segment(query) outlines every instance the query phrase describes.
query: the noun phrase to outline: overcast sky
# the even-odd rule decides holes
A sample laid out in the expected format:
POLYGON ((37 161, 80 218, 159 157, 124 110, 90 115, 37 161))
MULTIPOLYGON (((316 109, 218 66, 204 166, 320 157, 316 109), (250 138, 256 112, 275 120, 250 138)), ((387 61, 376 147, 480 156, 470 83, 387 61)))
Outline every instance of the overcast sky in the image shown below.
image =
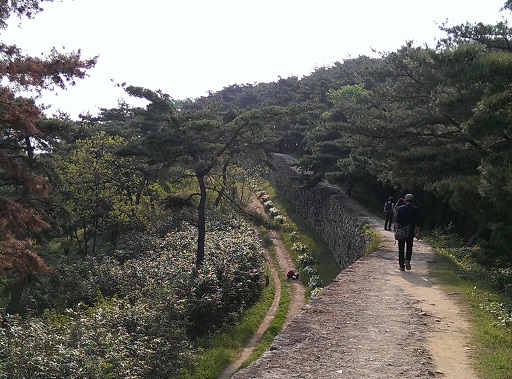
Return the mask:
POLYGON ((505 0, 432 0, 428 1, 410 0, 272 0, 64 0, 43 5, 45 10, 32 20, 11 19, 7 30, 2 32, 2 43, 16 44, 27 53, 37 56, 55 47, 59 50, 71 51, 81 49, 83 57, 100 56, 96 67, 89 71, 89 77, 78 82, 76 86, 55 95, 46 93, 40 101, 52 106, 47 115, 58 109, 65 111, 75 118, 79 113, 89 111, 95 114, 99 107, 106 108, 116 107, 120 97, 130 102, 125 92, 113 84, 122 82, 155 90, 159 89, 176 99, 195 98, 233 84, 270 82, 282 77, 309 75, 317 67, 328 66, 335 62, 362 55, 374 56, 372 49, 385 52, 398 50, 407 40, 414 40, 419 45, 426 43, 433 46, 435 39, 443 36, 437 26, 447 20, 449 25, 471 22, 495 23, 510 13, 499 12, 505 0))

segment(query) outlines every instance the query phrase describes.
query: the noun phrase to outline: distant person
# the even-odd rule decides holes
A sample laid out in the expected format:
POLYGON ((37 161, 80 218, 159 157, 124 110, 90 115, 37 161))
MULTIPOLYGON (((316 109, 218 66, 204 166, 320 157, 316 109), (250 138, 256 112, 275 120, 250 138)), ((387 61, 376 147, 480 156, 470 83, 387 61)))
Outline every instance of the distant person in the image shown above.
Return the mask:
POLYGON ((409 233, 406 239, 402 240, 398 240, 399 260, 399 269, 402 271, 411 269, 411 261, 413 249, 413 241, 415 237, 419 240, 420 234, 420 223, 419 208, 413 205, 414 197, 412 194, 406 194, 404 198, 405 204, 397 208, 397 213, 395 223, 395 229, 403 227, 409 226, 409 233))
MULTIPOLYGON (((394 206, 393 211, 393 224, 395 224, 396 217, 397 213, 397 209, 401 206, 405 204, 403 198, 399 198, 394 206)), ((396 227, 394 227, 395 232, 396 231, 396 227)))
POLYGON ((388 201, 385 202, 384 207, 385 221, 385 225, 384 229, 387 230, 391 230, 391 228, 393 221, 393 212, 394 202, 393 204, 394 198, 389 196, 388 201))
POLYGON ((346 193, 349 197, 350 199, 351 197, 354 186, 354 183, 350 180, 347 185, 346 193))
POLYGON ((296 271, 292 269, 287 272, 287 278, 290 279, 296 280, 299 279, 299 273, 296 271))

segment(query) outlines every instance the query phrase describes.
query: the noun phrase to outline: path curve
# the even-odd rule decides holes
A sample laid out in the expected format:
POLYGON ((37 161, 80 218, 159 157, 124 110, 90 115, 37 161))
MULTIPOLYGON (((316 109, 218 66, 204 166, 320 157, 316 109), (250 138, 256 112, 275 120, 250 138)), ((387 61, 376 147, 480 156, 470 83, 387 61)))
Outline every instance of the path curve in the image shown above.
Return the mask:
MULTIPOLYGON (((300 312, 305 303, 305 288, 303 284, 300 280, 287 281, 291 285, 290 302, 285 321, 283 325, 283 329, 287 327, 290 323, 300 312)), ((277 231, 269 230, 269 237, 272 243, 278 262, 278 269, 285 275, 288 271, 288 270, 295 267, 291 256, 281 240, 277 231)), ((264 207, 254 194, 251 198, 251 202, 249 209, 255 210, 259 213, 268 217, 265 211, 264 207)))
MULTIPOLYGON (((285 273, 294 266, 291 256, 282 242, 277 232, 273 231, 269 231, 269 237, 272 243, 277 259, 278 267, 275 266, 271 257, 265 251, 265 259, 271 274, 271 278, 275 287, 275 292, 273 302, 264 319, 246 345, 236 360, 227 367, 219 377, 219 379, 229 379, 239 368, 250 355, 270 325, 277 311, 283 288, 279 277, 278 270, 285 273)), ((305 303, 305 289, 301 281, 291 281, 291 290, 289 307, 283 327, 284 330, 300 312, 305 303)), ((264 208, 255 195, 252 195, 249 209, 266 216, 264 208)))
POLYGON ((362 258, 340 273, 335 280, 310 301, 275 340, 270 350, 250 365, 234 374, 232 379, 276 379, 280 378, 315 379, 347 378, 360 379, 421 378, 476 379, 469 360, 471 349, 468 343, 468 324, 457 302, 456 295, 444 292, 428 274, 427 263, 435 258, 431 248, 424 241, 415 241, 415 245, 411 271, 402 272, 398 270, 396 246, 391 232, 383 230, 383 220, 369 214, 362 206, 347 197, 347 203, 360 218, 365 220, 381 235, 382 243, 378 251, 362 258))

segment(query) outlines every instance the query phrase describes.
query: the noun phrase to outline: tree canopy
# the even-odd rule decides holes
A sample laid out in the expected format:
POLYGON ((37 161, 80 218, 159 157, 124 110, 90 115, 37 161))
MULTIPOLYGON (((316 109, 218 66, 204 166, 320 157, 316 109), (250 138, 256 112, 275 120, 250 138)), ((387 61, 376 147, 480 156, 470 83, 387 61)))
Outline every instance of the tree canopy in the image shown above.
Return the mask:
MULTIPOLYGON (((72 85, 96 64, 96 58, 84 59, 79 51, 64 54, 53 48, 46 56, 29 57, 17 46, 0 45, 0 276, 7 293, 0 295, 8 315, 2 316, 2 375, 66 377, 80 365, 79 377, 174 377, 190 368, 196 342, 231 323, 259 299, 266 284, 262 242, 253 226, 232 210, 246 210, 243 193, 248 186, 254 191, 253 176, 267 174, 271 153, 286 153, 298 158, 304 174, 294 184, 312 187, 323 181, 346 187, 348 194, 381 211, 382 199, 412 191, 426 217, 425 228, 455 230, 470 247, 459 250, 465 260, 470 254, 491 269, 493 283, 508 291, 511 285, 512 244, 512 70, 511 31, 505 21, 495 24, 441 25, 447 35, 435 46, 418 46, 409 41, 396 50, 373 58, 362 56, 315 69, 309 76, 282 78, 270 83, 234 84, 198 99, 176 100, 164 92, 139 86, 125 86, 127 94, 146 101, 139 108, 122 101, 113 109, 100 109, 99 115, 84 115, 74 122, 64 113, 47 118, 26 93, 72 85)), ((0 1, 0 28, 5 28, 7 17, 35 17, 44 0, 0 1)), ((267 195, 259 192, 271 214, 278 214, 267 195)), ((276 215, 274 227, 287 228, 283 215, 276 215)), ((312 273, 309 252, 298 257, 312 273)), ((511 0, 503 8, 512 11, 511 0)), ((299 234, 291 231, 290 241, 299 234)))
POLYGON ((279 116, 279 111, 271 108, 247 112, 238 111, 232 108, 219 110, 218 104, 198 110, 192 109, 181 109, 165 94, 138 87, 128 87, 127 92, 134 96, 144 98, 150 102, 145 109, 138 110, 136 114, 146 131, 142 138, 135 138, 124 153, 143 158, 148 164, 157 166, 168 172, 168 178, 175 182, 194 179, 196 184, 196 190, 185 195, 191 200, 197 197, 197 218, 194 222, 198 228, 198 238, 196 263, 199 267, 204 259, 207 196, 209 191, 221 196, 227 196, 225 185, 227 168, 232 165, 240 164, 249 157, 254 161, 263 160, 265 156, 265 144, 271 137, 268 125, 272 123, 272 118, 279 116))
MULTIPOLYGON (((436 46, 417 46, 412 42, 376 58, 361 56, 316 69, 308 76, 283 78, 271 83, 232 85, 201 98, 179 101, 162 92, 135 86, 125 87, 128 94, 148 101, 145 107, 133 107, 123 102, 115 109, 102 109, 98 116, 84 115, 78 123, 65 118, 45 119, 32 100, 18 95, 24 88, 37 91, 71 85, 96 63, 96 58, 82 59, 80 51, 64 54, 54 50, 42 58, 25 56, 18 46, 1 45, 0 73, 4 80, 0 92, 1 139, 0 144, 0 229, 5 253, 0 262, 23 276, 29 272, 49 269, 32 251, 30 241, 41 236, 44 230, 50 230, 51 237, 67 235, 83 251, 96 252, 95 245, 108 241, 114 251, 119 235, 150 224, 151 214, 162 216, 163 205, 195 225, 198 231, 196 265, 200 266, 204 259, 205 220, 208 202, 231 201, 236 189, 236 176, 265 161, 268 152, 294 153, 307 173, 305 184, 312 187, 324 179, 346 187, 349 192, 370 189, 379 197, 384 193, 414 191, 424 196, 429 228, 456 222, 458 230, 468 238, 486 229, 488 248, 501 251, 499 259, 512 259, 506 246, 512 239, 511 214, 508 210, 512 204, 511 141, 511 105, 510 81, 512 67, 511 32, 505 20, 494 25, 468 24, 441 27, 447 34, 436 46), (44 200, 48 192, 54 203, 44 200), (185 207, 196 211, 181 213, 185 207)), ((38 1, 4 2, 1 9, 2 21, 11 16, 32 17, 42 9, 38 1)), ((511 11, 510 2, 506 2, 503 9, 511 11)))
MULTIPOLYGON (((41 112, 32 99, 17 94, 24 90, 33 90, 37 91, 73 85, 76 78, 83 78, 87 70, 95 65, 96 58, 82 60, 80 52, 60 53, 54 49, 44 58, 27 56, 15 45, 0 44, 0 75, 2 82, 0 89, 0 268, 5 269, 15 284, 23 281, 31 271, 49 271, 48 267, 31 249, 30 238, 50 226, 43 210, 37 207, 37 199, 45 196, 48 191, 48 185, 34 153, 34 140, 43 136, 35 124, 41 117, 41 112)), ((0 6, 0 27, 6 28, 5 20, 12 15, 30 17, 41 10, 40 1, 32 0, 4 1, 0 6)), ((13 295, 11 301, 16 300, 13 295)))

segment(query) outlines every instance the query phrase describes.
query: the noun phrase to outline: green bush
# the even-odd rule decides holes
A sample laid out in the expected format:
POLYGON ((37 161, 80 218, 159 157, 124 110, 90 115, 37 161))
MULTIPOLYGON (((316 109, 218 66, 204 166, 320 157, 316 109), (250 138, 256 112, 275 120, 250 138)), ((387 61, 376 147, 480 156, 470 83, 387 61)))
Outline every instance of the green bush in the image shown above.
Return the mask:
POLYGON ((133 246, 125 242, 116 256, 93 257, 69 256, 58 264, 54 261, 54 274, 43 278, 27 289, 24 301, 27 311, 23 317, 7 318, 6 326, 0 333, 0 377, 53 378, 171 378, 190 365, 194 350, 192 341, 215 331, 232 322, 248 307, 259 299, 265 284, 264 259, 259 239, 251 226, 230 214, 222 218, 210 217, 206 241, 206 255, 204 263, 198 270, 195 266, 196 229, 187 224, 166 223, 157 227, 149 233, 133 236, 133 246))
POLYGON ((5 326, 0 332, 0 377, 27 378, 168 378, 178 373, 190 360, 192 351, 182 323, 179 318, 179 305, 172 302, 164 301, 149 307, 144 303, 131 303, 127 300, 112 299, 99 301, 94 307, 78 307, 63 314, 46 313, 41 317, 7 317, 5 326))

